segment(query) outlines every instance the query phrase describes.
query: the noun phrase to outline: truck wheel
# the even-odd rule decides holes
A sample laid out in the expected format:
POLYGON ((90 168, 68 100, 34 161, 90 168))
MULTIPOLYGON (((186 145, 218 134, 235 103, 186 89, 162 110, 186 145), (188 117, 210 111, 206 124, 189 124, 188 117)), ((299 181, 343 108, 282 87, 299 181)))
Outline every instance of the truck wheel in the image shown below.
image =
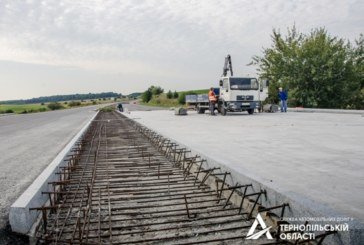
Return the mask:
POLYGON ((220 110, 221 114, 221 115, 225 116, 227 113, 227 112, 226 108, 222 105, 220 110))
POLYGON ((254 109, 249 109, 247 110, 249 114, 253 114, 254 113, 254 109))

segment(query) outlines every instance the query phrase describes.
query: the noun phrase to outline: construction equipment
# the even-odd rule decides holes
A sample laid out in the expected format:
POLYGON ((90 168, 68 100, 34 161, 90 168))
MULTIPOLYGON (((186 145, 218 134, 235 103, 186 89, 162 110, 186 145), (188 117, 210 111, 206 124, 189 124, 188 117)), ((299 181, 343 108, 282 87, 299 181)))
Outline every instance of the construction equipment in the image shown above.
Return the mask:
POLYGON ((230 71, 231 76, 233 76, 233 70, 232 66, 231 57, 232 56, 228 55, 225 58, 225 64, 224 64, 222 77, 226 77, 227 76, 227 72, 230 71))
POLYGON ((177 107, 179 108, 175 108, 175 115, 187 115, 187 110, 181 107, 177 107))
POLYGON ((275 113, 273 112, 278 112, 279 110, 279 106, 276 104, 265 104, 263 107, 263 111, 266 112, 275 113))
MULTIPOLYGON (((234 77, 232 65, 231 56, 227 55, 225 58, 225 62, 222 75, 219 82, 219 88, 214 89, 215 94, 218 95, 218 100, 215 106, 218 111, 224 116, 228 112, 239 112, 246 111, 250 114, 253 114, 255 110, 262 111, 262 102, 268 97, 268 81, 260 81, 253 77, 234 77), (227 75, 230 70, 230 76, 227 75)), ((198 113, 202 114, 209 109, 209 101, 207 95, 186 95, 186 102, 189 107, 194 107, 198 113)))

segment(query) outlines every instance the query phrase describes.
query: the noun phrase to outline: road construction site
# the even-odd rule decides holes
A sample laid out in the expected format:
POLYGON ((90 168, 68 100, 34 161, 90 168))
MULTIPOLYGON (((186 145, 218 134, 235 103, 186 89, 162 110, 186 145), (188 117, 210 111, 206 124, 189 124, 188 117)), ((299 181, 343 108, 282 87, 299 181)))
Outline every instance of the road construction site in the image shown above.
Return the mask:
MULTIPOLYGON (((88 244, 132 244, 137 243, 172 244, 219 243, 227 240, 232 244, 241 242, 245 237, 254 220, 259 199, 265 194, 264 190, 253 191, 252 185, 241 185, 229 186, 225 180, 230 173, 221 171, 217 168, 209 168, 205 161, 197 155, 188 157, 189 150, 178 145, 148 129, 114 112, 115 113, 100 113, 93 122, 81 141, 77 145, 69 159, 68 165, 59 172, 59 181, 50 182, 54 189, 43 194, 49 195, 49 205, 31 208, 42 212, 42 218, 36 230, 36 236, 40 241, 57 243, 88 244), (240 205, 234 205, 242 188, 245 195, 239 199, 240 205)), ((286 203, 274 208, 283 212, 286 203)))
POLYGON ((38 217, 31 230, 21 231, 35 236, 36 240, 47 243, 98 244, 102 243, 186 244, 206 243, 217 244, 225 243, 232 244, 273 242, 264 235, 257 241, 245 239, 259 211, 267 225, 276 243, 281 243, 279 225, 285 222, 284 217, 349 217, 351 232, 336 234, 332 232, 317 232, 314 243, 322 241, 339 244, 355 243, 362 240, 363 213, 361 209, 363 184, 362 173, 364 157, 362 153, 364 118, 360 113, 356 115, 296 113, 255 114, 237 113, 214 117, 191 112, 186 116, 175 116, 173 111, 130 111, 126 104, 126 114, 100 112, 64 157, 61 165, 57 167, 52 180, 44 179, 46 188, 39 188, 37 195, 47 201, 41 204, 33 204, 33 200, 27 201, 23 194, 12 208, 14 229, 18 222, 22 230, 29 217, 38 217), (24 209, 19 207, 21 203, 25 203, 24 209))
POLYGON ((351 240, 351 244, 356 244, 354 239, 363 239, 363 228, 364 214, 362 210, 364 185, 363 173, 364 167, 364 153, 362 149, 364 142, 364 120, 363 113, 343 114, 339 110, 334 113, 318 110, 313 113, 256 113, 252 116, 245 113, 232 113, 225 116, 213 116, 188 112, 188 116, 175 116, 172 111, 142 112, 132 112, 126 115, 134 120, 166 137, 174 139, 178 143, 191 149, 197 154, 204 156, 214 166, 221 167, 230 172, 235 180, 249 180, 263 189, 270 190, 269 204, 290 202, 290 208, 287 215, 291 217, 346 217, 353 221, 351 228, 360 236, 351 240))
POLYGON ((191 112, 186 116, 174 116, 172 111, 164 111, 144 112, 140 111, 125 115, 140 123, 188 147, 198 153, 210 158, 211 162, 217 162, 278 191, 298 198, 317 207, 321 204, 332 209, 364 221, 364 213, 361 209, 364 202, 362 195, 364 184, 363 174, 364 162, 364 152, 361 148, 364 144, 364 117, 360 114, 347 115, 343 114, 319 113, 256 113, 252 116, 245 113, 232 113, 225 116, 212 116, 191 112))

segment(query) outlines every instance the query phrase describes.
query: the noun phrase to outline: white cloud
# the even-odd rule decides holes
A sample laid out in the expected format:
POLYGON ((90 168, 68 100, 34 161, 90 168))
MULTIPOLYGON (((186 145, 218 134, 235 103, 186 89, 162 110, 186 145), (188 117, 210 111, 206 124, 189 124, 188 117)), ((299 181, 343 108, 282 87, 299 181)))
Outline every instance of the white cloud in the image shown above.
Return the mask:
POLYGON ((190 78, 196 82, 203 77, 210 81, 220 74, 224 56, 228 53, 232 54, 237 73, 252 72, 252 68, 245 67, 252 55, 259 54, 262 46, 269 46, 272 27, 284 30, 295 23, 299 30, 306 31, 319 26, 327 26, 329 33, 354 40, 363 30, 364 17, 363 19, 364 6, 363 1, 347 0, 297 0, 293 1, 285 0, 268 1, 236 0, 225 1, 215 0, 122 0, 91 0, 87 1, 59 0, 38 1, 34 0, 1 0, 0 5, 0 60, 57 66, 67 66, 107 73, 119 73, 128 74, 142 80, 150 79, 183 80, 190 78))

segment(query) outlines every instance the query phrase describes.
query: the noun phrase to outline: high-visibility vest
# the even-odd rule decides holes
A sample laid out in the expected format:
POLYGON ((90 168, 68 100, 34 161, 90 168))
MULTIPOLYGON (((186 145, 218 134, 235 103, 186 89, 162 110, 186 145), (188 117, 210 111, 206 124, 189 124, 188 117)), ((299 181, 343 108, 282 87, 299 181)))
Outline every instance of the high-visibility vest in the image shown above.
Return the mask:
POLYGON ((209 98, 209 101, 215 102, 216 100, 215 93, 214 92, 210 90, 208 94, 209 98))

